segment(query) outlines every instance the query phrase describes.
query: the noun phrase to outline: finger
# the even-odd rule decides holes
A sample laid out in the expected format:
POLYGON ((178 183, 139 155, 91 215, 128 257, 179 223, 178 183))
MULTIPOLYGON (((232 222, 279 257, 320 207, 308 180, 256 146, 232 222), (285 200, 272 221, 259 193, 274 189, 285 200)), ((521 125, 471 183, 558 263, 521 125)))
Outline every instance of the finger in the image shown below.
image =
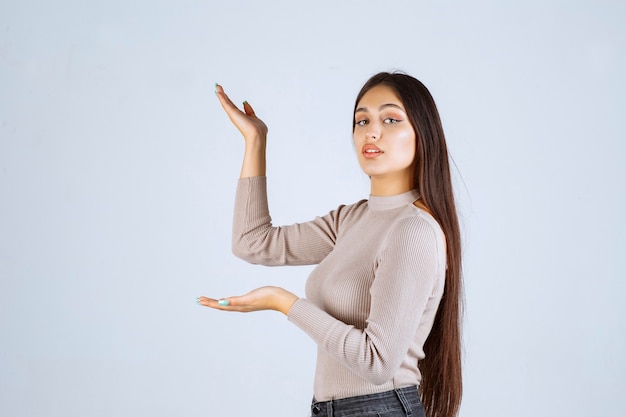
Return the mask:
POLYGON ((238 300, 242 297, 234 297, 215 299, 202 296, 197 298, 197 303, 202 306, 224 311, 247 311, 246 303, 238 300))
POLYGON ((246 101, 243 102, 243 107, 244 111, 248 116, 252 116, 256 117, 256 115, 252 106, 246 101))
MULTIPOLYGON (((215 91, 217 95, 220 102, 224 108, 229 113, 233 111, 242 112, 232 101, 224 91, 222 86, 216 83, 216 89, 215 91)), ((247 101, 243 101, 243 113, 249 116, 256 117, 255 111, 251 105, 247 101)))
POLYGON ((197 298, 197 302, 198 304, 203 306, 215 308, 220 307, 226 307, 230 304, 229 303, 226 299, 215 299, 202 296, 197 298))
POLYGON ((243 113, 230 99, 223 89, 222 85, 216 85, 215 92, 222 106, 229 114, 234 111, 243 113))
POLYGON ((209 307, 213 305, 213 304, 217 304, 218 300, 217 300, 203 296, 199 297, 197 297, 196 301, 198 305, 209 307))

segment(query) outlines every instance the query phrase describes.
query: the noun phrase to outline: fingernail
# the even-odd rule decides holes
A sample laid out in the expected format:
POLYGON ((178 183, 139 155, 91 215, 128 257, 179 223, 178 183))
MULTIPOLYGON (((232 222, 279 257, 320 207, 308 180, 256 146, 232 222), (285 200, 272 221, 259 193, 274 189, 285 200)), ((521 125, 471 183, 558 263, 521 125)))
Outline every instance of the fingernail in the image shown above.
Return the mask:
POLYGON ((243 106, 248 105, 250 104, 246 101, 244 101, 243 104, 243 106))
POLYGON ((218 305, 223 306, 227 306, 229 305, 229 301, 224 299, 222 299, 218 301, 218 305))
POLYGON ((217 88, 219 85, 216 81, 215 86, 215 90, 214 91, 216 95, 218 91, 217 92, 217 88))

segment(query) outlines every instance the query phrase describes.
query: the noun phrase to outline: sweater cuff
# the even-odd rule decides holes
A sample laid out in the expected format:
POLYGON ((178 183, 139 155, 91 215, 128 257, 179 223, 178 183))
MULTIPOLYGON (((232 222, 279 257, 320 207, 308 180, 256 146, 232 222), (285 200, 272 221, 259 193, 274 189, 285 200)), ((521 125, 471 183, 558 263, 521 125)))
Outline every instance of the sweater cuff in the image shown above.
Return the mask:
POLYGON ((248 177, 240 178, 238 180, 238 185, 241 186, 245 186, 249 184, 250 186, 255 187, 266 185, 266 181, 267 177, 265 176, 256 176, 252 177, 248 177))
POLYGON ((294 303, 290 309, 287 315, 288 320, 294 323, 294 324, 298 324, 299 319, 301 320, 302 316, 306 314, 305 313, 306 308, 304 305, 309 301, 304 298, 300 297, 294 303))

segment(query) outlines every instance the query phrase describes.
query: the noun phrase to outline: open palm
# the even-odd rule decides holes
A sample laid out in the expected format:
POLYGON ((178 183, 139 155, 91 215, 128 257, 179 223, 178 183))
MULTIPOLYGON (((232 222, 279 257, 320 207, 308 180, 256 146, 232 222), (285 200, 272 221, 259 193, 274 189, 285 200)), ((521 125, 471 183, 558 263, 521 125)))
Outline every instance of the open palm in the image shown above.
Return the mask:
POLYGON ((226 94, 221 85, 216 85, 216 94, 223 108, 232 122, 237 128, 246 140, 253 139, 265 139, 268 133, 268 129, 265 123, 257 117, 250 103, 244 102, 243 107, 243 111, 234 104, 226 94))

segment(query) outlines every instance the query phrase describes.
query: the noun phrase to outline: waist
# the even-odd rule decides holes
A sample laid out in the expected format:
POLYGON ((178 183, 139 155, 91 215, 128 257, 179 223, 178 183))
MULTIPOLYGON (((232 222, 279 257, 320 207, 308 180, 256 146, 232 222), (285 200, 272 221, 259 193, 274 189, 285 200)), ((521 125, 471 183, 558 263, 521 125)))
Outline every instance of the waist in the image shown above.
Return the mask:
POLYGON ((312 416, 317 417, 336 417, 351 416, 369 413, 382 413, 396 411, 404 411, 405 415, 418 416, 423 416, 423 409, 419 397, 417 386, 409 386, 379 393, 370 394, 320 402, 313 399, 311 410, 312 416))

